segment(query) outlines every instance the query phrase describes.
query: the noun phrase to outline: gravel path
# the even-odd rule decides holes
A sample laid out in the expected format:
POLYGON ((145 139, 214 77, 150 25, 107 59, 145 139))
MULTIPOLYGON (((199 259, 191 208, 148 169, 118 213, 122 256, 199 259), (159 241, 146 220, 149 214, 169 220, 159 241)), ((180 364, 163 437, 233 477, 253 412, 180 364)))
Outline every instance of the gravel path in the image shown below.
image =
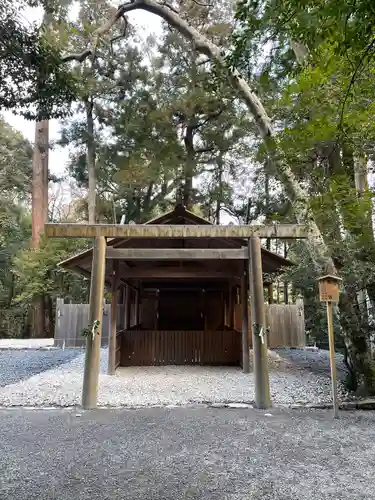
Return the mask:
MULTIPOLYGON (((282 358, 301 368, 317 373, 328 374, 330 370, 329 359, 329 351, 321 350, 317 352, 299 349, 276 349, 275 352, 282 358)), ((347 369, 344 363, 343 355, 336 353, 336 360, 337 374, 340 379, 344 380, 347 373, 347 369)))
POLYGON ((251 410, 191 408, 169 409, 150 408, 138 410, 115 410, 82 412, 58 410, 44 411, 0 410, 0 468, 1 472, 0 495, 1 500, 149 500, 375 500, 375 417, 374 413, 344 413, 334 422, 330 411, 273 410, 269 412, 251 410))
POLYGON ((54 338, 42 339, 32 339, 34 338, 26 339, 11 339, 5 338, 7 339, 0 339, 0 349, 36 349, 53 348, 54 344, 54 338))
MULTIPOLYGON (((244 375, 239 368, 186 366, 148 367, 132 367, 119 369, 116 375, 112 377, 105 374, 107 366, 107 349, 101 349, 101 371, 98 404, 105 406, 122 406, 185 405, 191 403, 213 403, 244 402, 251 403, 254 399, 254 383, 253 374, 244 375)), ((10 377, 8 385, 0 389, 0 406, 70 406, 80 404, 81 397, 84 356, 83 351, 72 350, 68 351, 38 351, 43 361, 41 365, 45 371, 34 375, 31 370, 29 378, 23 377, 14 380, 10 377), (55 366, 48 370, 46 358, 53 352, 55 357, 55 366), (66 357, 64 365, 61 357, 66 357)), ((282 405, 331 402, 330 381, 326 373, 315 373, 303 367, 299 367, 296 361, 285 360, 276 353, 270 353, 270 385, 273 404, 282 405)), ((16 351, 0 351, 0 357, 9 356, 0 366, 4 372, 9 371, 9 365, 14 367, 18 363, 27 371, 29 364, 20 359, 9 362, 16 351)), ((31 353, 23 351, 23 355, 27 361, 31 353)))
POLYGON ((74 350, 37 350, 29 349, 26 351, 16 348, 16 350, 0 350, 0 388, 12 384, 17 384, 17 382, 28 379, 34 375, 41 373, 69 362, 81 354, 82 351, 74 350))

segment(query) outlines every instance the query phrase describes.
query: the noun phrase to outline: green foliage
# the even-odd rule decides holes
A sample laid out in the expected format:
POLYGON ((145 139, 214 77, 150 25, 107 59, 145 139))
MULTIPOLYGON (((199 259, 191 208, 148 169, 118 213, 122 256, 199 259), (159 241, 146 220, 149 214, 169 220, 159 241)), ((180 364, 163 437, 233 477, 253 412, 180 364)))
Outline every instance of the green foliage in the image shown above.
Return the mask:
POLYGON ((62 117, 69 113, 70 105, 77 95, 77 81, 62 62, 61 49, 56 40, 43 30, 34 25, 27 25, 19 13, 24 7, 43 5, 44 2, 23 0, 16 5, 7 0, 1 3, 0 12, 0 109, 10 109, 23 115, 28 119, 55 117, 62 117))
POLYGON ((10 127, 5 121, 0 118, 0 199, 7 200, 25 200, 30 192, 31 168, 31 163, 32 151, 31 144, 19 133, 10 127))
POLYGON ((30 218, 21 207, 4 201, 0 204, 0 337, 13 336, 20 336, 23 331, 25 320, 27 316, 27 308, 22 304, 15 304, 14 297, 19 289, 19 284, 15 275, 12 269, 12 265, 14 257, 20 250, 31 235, 31 222, 30 218))
POLYGON ((373 90, 367 79, 373 71, 371 62, 375 54, 374 27, 375 13, 372 2, 368 0, 349 3, 345 0, 322 2, 318 0, 309 0, 297 3, 291 0, 255 0, 250 2, 239 2, 236 15, 239 25, 233 36, 234 48, 229 58, 229 64, 238 64, 250 77, 254 78, 264 86, 264 76, 271 77, 267 84, 275 90, 282 85, 291 83, 300 90, 299 97, 313 105, 312 114, 322 119, 329 117, 329 122, 324 121, 323 125, 334 124, 341 130, 344 126, 351 127, 358 119, 359 106, 365 115, 374 100, 369 98, 373 90), (257 63, 262 48, 266 46, 266 54, 261 58, 262 64, 257 63), (354 118, 342 116, 348 109, 355 114, 354 118), (313 88, 322 100, 314 100, 311 92, 313 88), (276 76, 280 79, 277 83, 272 79, 276 76), (314 106, 318 112, 314 114, 314 106))
MULTIPOLYGON (((372 223, 372 193, 366 186, 368 161, 374 157, 375 136, 373 118, 375 95, 373 83, 374 37, 375 12, 371 1, 365 0, 357 2, 308 0, 301 2, 289 0, 251 0, 237 3, 237 26, 232 38, 233 50, 228 56, 228 65, 238 65, 241 71, 250 80, 273 120, 277 146, 298 181, 308 194, 314 218, 328 246, 335 265, 346 285, 339 306, 340 331, 345 339, 354 386, 363 384, 373 391, 373 378, 368 349, 372 328, 363 304, 363 291, 373 309, 375 269, 374 263, 375 247, 372 223)), ((325 330, 311 278, 304 278, 323 263, 306 257, 299 247, 295 260, 299 263, 289 278, 296 286, 301 287, 307 303, 307 320, 315 338, 320 338, 325 330)), ((257 161, 267 163, 267 150, 258 142, 257 161)), ((293 214, 289 211, 279 220, 285 220, 293 214)))
MULTIPOLYGON (((318 294, 317 279, 319 276, 306 246, 304 243, 294 243, 288 253, 288 258, 293 261, 296 265, 287 269, 283 275, 284 279, 293 284, 298 291, 303 293, 306 332, 309 343, 315 343, 319 346, 326 349, 328 345, 327 320, 325 304, 320 302, 318 298, 318 294)), ((340 332, 340 328, 335 315, 334 319, 335 323, 335 336, 337 349, 343 348, 343 341, 340 332)))
POLYGON ((0 119, 0 337, 11 335, 21 335, 27 314, 27 308, 20 304, 15 304, 14 297, 18 290, 18 281, 12 270, 13 257, 20 251, 31 236, 31 220, 24 203, 28 198, 30 189, 31 165, 31 146, 21 135, 0 119))
POLYGON ((90 337, 94 338, 100 325, 100 321, 96 319, 92 325, 89 325, 83 329, 82 328, 81 335, 84 337, 90 337))
POLYGON ((57 267, 58 262, 66 258, 74 252, 87 248, 87 242, 71 240, 56 240, 44 241, 40 249, 36 250, 30 249, 31 229, 31 215, 29 209, 29 204, 31 185, 31 146, 22 135, 13 129, 4 121, 0 119, 0 337, 9 336, 20 336, 28 333, 29 314, 34 297, 42 294, 53 300, 58 295, 70 300, 86 302, 87 298, 87 287, 81 277, 77 277, 57 267))
MULTIPOLYGON (((201 63, 187 41, 177 33, 165 30, 159 43, 148 39, 145 45, 138 41, 130 29, 123 43, 118 41, 115 57, 105 43, 101 46, 100 56, 95 65, 77 69, 85 75, 81 98, 89 96, 94 101, 96 169, 98 191, 97 206, 102 220, 119 220, 124 213, 127 220, 142 222, 172 207, 185 191, 186 203, 192 206, 200 205, 205 215, 214 220, 218 206, 233 206, 233 185, 235 179, 240 181, 241 160, 248 147, 245 140, 250 126, 246 113, 233 95, 222 68, 213 67, 210 63, 201 63)), ((199 7, 193 2, 186 2, 181 8, 181 15, 189 17, 189 22, 206 33, 213 40, 223 44, 232 28, 230 1, 223 9, 199 7)), ((82 115, 82 119, 69 121, 63 129, 62 143, 72 145, 70 172, 81 187, 88 187, 86 119, 82 115)), ((79 51, 87 44, 86 19, 90 15, 93 30, 106 3, 101 1, 98 12, 90 2, 82 2, 82 9, 79 19, 70 29, 74 30, 71 42, 75 51, 79 51)))
POLYGON ((63 296, 68 300, 85 302, 87 299, 87 283, 79 276, 75 276, 58 266, 58 263, 68 258, 71 254, 87 249, 87 241, 64 239, 51 239, 41 241, 40 249, 31 249, 27 248, 20 252, 14 260, 13 265, 13 271, 19 280, 20 290, 15 300, 19 303, 32 304, 35 298, 41 295, 48 295, 52 300, 63 296))

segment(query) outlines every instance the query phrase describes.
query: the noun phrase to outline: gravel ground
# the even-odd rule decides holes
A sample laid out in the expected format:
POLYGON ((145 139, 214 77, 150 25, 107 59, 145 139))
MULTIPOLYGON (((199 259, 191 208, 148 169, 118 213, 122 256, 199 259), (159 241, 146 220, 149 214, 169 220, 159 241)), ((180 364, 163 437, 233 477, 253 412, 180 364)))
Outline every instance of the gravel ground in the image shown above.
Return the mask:
POLYGON ((111 410, 84 412, 65 410, 38 411, 30 410, 0 410, 0 499, 5 500, 124 500, 293 500, 375 500, 375 413, 343 413, 340 419, 333 421, 329 411, 272 410, 268 411, 192 408, 170 409, 150 408, 138 410, 111 410))
POLYGON ((72 350, 34 350, 32 349, 25 351, 17 349, 15 350, 0 350, 0 388, 13 383, 12 387, 16 387, 18 382, 25 380, 35 375, 57 367, 69 362, 81 354, 82 351, 72 350))
MULTIPOLYGON (((329 373, 329 351, 322 350, 315 352, 307 350, 295 349, 276 349, 275 352, 282 358, 291 362, 301 368, 304 368, 315 373, 329 373)), ((336 353, 336 358, 337 376, 342 380, 346 379, 347 369, 344 363, 343 355, 336 353)))
MULTIPOLYGON (((112 377, 105 374, 107 366, 107 349, 101 349, 101 371, 98 404, 105 406, 125 406, 182 405, 193 403, 215 403, 242 402, 251 403, 254 399, 254 383, 253 374, 243 374, 239 368, 186 366, 148 367, 132 367, 119 369, 116 375, 112 377)), ((57 360, 55 367, 48 369, 45 356, 52 353, 44 350, 38 352, 42 360, 41 365, 44 371, 35 375, 31 371, 29 379, 24 376, 10 380, 6 386, 0 389, 0 406, 71 406, 80 404, 81 397, 84 354, 73 351, 53 351, 55 356, 66 356, 68 362, 62 363, 61 359, 57 360), (68 359, 74 354, 74 359, 68 359)), ((326 403, 331 401, 330 388, 330 380, 326 373, 315 373, 306 369, 306 364, 301 368, 296 361, 285 360, 276 353, 270 353, 270 385, 273 404, 284 405, 315 403, 326 403)), ((9 356, 0 365, 0 370, 7 372, 10 365, 14 367, 18 364, 27 371, 28 363, 20 359, 13 360, 12 355, 23 354, 27 361, 31 352, 17 353, 13 351, 2 351, 0 357, 9 356)))
POLYGON ((34 349, 49 348, 53 348, 54 344, 54 340, 52 337, 48 339, 0 339, 0 349, 34 349))

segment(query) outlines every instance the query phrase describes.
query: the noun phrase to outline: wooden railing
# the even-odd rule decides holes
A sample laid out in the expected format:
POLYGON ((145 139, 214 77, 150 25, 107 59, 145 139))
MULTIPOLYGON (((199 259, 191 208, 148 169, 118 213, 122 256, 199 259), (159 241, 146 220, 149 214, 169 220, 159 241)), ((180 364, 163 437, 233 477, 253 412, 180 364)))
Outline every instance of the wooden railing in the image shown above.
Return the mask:
POLYGON ((234 330, 218 331, 156 331, 129 330, 121 332, 121 353, 120 366, 148 365, 239 365, 241 356, 241 345, 240 334, 234 330))

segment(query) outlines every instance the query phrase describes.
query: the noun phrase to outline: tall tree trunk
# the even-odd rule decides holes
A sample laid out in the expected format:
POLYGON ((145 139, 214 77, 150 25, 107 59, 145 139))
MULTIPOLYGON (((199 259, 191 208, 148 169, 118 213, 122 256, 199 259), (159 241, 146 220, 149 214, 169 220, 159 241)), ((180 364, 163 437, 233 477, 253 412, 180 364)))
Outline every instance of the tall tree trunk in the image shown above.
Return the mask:
POLYGON ((215 217, 215 223, 220 226, 220 217, 222 200, 223 192, 223 184, 222 186, 223 180, 223 156, 221 152, 217 158, 217 165, 218 169, 217 174, 217 180, 218 190, 216 202, 215 217))
POLYGON ((362 197, 368 189, 367 166, 367 158, 363 156, 359 156, 355 158, 354 168, 355 182, 356 189, 359 197, 362 197))
POLYGON ((96 221, 96 168, 94 128, 93 113, 93 100, 89 98, 85 101, 86 117, 87 147, 86 157, 87 155, 88 179, 88 220, 89 224, 94 224, 96 221))
POLYGON ((46 331, 48 335, 49 339, 54 337, 54 318, 53 305, 52 298, 49 296, 45 296, 45 300, 46 304, 45 305, 47 322, 46 320, 46 331))
POLYGON ((183 203, 188 210, 192 209, 194 203, 193 196, 193 179, 195 171, 196 163, 194 145, 194 129, 192 125, 188 124, 185 131, 184 140, 187 155, 185 164, 184 173, 183 203))
MULTIPOLYGON (((367 327, 367 333, 368 343, 372 359, 374 359, 375 353, 375 339, 369 327, 369 314, 367 300, 367 296, 369 297, 371 305, 374 309, 375 303, 375 288, 372 284, 367 287, 363 283, 357 295, 359 307, 363 320, 367 327)), ((354 157, 354 176, 356 189, 358 198, 361 199, 365 196, 368 191, 367 163, 368 163, 367 157, 361 156, 354 157)), ((367 212, 365 215, 365 222, 371 245, 374 246, 374 239, 372 217, 373 213, 372 208, 372 202, 370 201, 367 212)))
MULTIPOLYGON (((337 245, 337 244, 342 238, 342 231, 341 233, 342 226, 339 215, 340 209, 337 202, 332 195, 332 191, 331 188, 327 194, 329 198, 327 207, 326 205, 323 210, 325 219, 324 224, 319 227, 324 227, 324 231, 328 244, 332 242, 337 245)), ((328 175, 328 184, 334 176, 339 176, 343 175, 343 164, 341 156, 341 146, 335 142, 328 145, 325 152, 328 159, 329 170, 328 175)))
MULTIPOLYGON (((192 42, 196 51, 206 55, 224 69, 237 92, 247 106, 254 119, 256 125, 267 149, 270 160, 278 177, 282 184, 292 206, 297 222, 307 224, 309 232, 308 245, 314 265, 319 272, 337 273, 335 267, 331 253, 316 222, 310 203, 308 193, 298 181, 286 159, 284 153, 279 146, 272 125, 271 120, 258 97, 236 69, 228 65, 225 59, 225 52, 193 27, 172 8, 164 3, 159 3, 152 0, 132 0, 128 3, 122 4, 114 15, 99 28, 94 34, 94 45, 111 29, 114 24, 128 12, 138 9, 142 9, 155 14, 162 18, 192 42)), ((355 325, 358 318, 353 312, 350 293, 344 288, 341 298, 341 303, 348 316, 352 314, 352 320, 342 324, 343 335, 348 352, 356 372, 361 375, 360 380, 369 388, 374 385, 373 377, 369 375, 371 371, 370 357, 366 351, 362 352, 355 342, 355 333, 350 325, 355 325)), ((86 58, 93 52, 86 50, 83 54, 86 58)))
MULTIPOLYGON (((187 110, 186 117, 186 126, 184 138, 184 143, 186 151, 186 160, 184 168, 184 180, 183 203, 188 210, 191 210, 194 204, 193 195, 193 181, 196 171, 196 153, 194 145, 194 134, 196 123, 195 110, 193 105, 191 108, 187 110)), ((193 51, 190 53, 191 67, 190 79, 191 87, 195 90, 197 79, 197 72, 196 55, 193 51)))
POLYGON ((349 180, 351 185, 355 185, 355 179, 354 152, 352 147, 346 143, 345 142, 342 146, 342 159, 343 169, 349 180))
MULTIPOLYGON (((48 170, 49 148, 49 124, 48 120, 43 120, 35 123, 35 143, 33 152, 32 169, 32 248, 39 249, 41 236, 44 232, 44 226, 48 219, 48 170)), ((43 295, 34 298, 32 316, 32 321, 31 336, 37 338, 44 338, 46 334, 45 313, 45 300, 43 295)))
POLYGON ((152 204, 152 197, 155 183, 152 180, 148 185, 146 195, 144 196, 143 203, 143 207, 142 211, 141 218, 142 221, 146 221, 150 219, 151 218, 152 204))
POLYGON ((161 190, 160 194, 161 194, 159 205, 160 208, 162 212, 166 212, 167 210, 168 202, 166 198, 166 197, 168 193, 168 183, 167 179, 163 179, 163 184, 162 182, 161 190))
MULTIPOLYGON (((267 170, 268 166, 267 162, 266 164, 265 179, 265 201, 266 219, 266 223, 268 222, 269 214, 270 206, 269 208, 270 203, 270 199, 269 184, 270 178, 269 174, 267 170)), ((266 246, 267 250, 271 250, 271 239, 267 237, 266 242, 266 246)))
MULTIPOLYGON (((289 302, 289 292, 288 283, 289 282, 285 281, 283 283, 284 304, 288 304, 289 302)), ((284 258, 287 258, 287 244, 288 243, 284 242, 284 258)))
MULTIPOLYGON (((348 207, 348 197, 356 192, 358 200, 364 196, 367 185, 367 161, 363 158, 356 160, 352 146, 345 143, 342 146, 342 158, 336 154, 330 156, 337 159, 330 162, 330 173, 338 182, 342 182, 345 193, 334 201, 336 209, 339 213, 345 229, 357 242, 358 248, 364 248, 364 252, 359 255, 359 259, 368 260, 368 253, 374 254, 374 244, 370 202, 367 210, 363 207, 358 206, 357 215, 353 222, 353 209, 352 204, 348 207)), ((368 315, 366 302, 367 298, 365 287, 358 281, 361 290, 356 290, 352 287, 348 287, 348 293, 339 301, 340 321, 343 332, 350 328, 351 332, 352 352, 349 352, 349 364, 357 373, 353 380, 353 386, 363 392, 363 386, 367 387, 370 392, 374 392, 374 377, 369 358, 371 358, 371 343, 369 337, 368 315), (358 366, 362 366, 362 373, 358 374, 358 366), (353 352, 356 359, 353 361, 353 352)), ((337 230, 332 236, 337 245, 342 238, 341 230, 337 230)), ((333 222, 333 226, 340 227, 340 219, 336 218, 333 222)), ((348 342, 344 343, 348 350, 348 342)), ((371 294, 371 286, 368 293, 371 294)))
POLYGON ((34 248, 39 248, 41 235, 44 233, 44 226, 48 219, 48 169, 49 147, 49 122, 46 120, 36 122, 35 131, 35 144, 33 152, 33 158, 32 162, 33 166, 32 181, 32 244, 34 248))

